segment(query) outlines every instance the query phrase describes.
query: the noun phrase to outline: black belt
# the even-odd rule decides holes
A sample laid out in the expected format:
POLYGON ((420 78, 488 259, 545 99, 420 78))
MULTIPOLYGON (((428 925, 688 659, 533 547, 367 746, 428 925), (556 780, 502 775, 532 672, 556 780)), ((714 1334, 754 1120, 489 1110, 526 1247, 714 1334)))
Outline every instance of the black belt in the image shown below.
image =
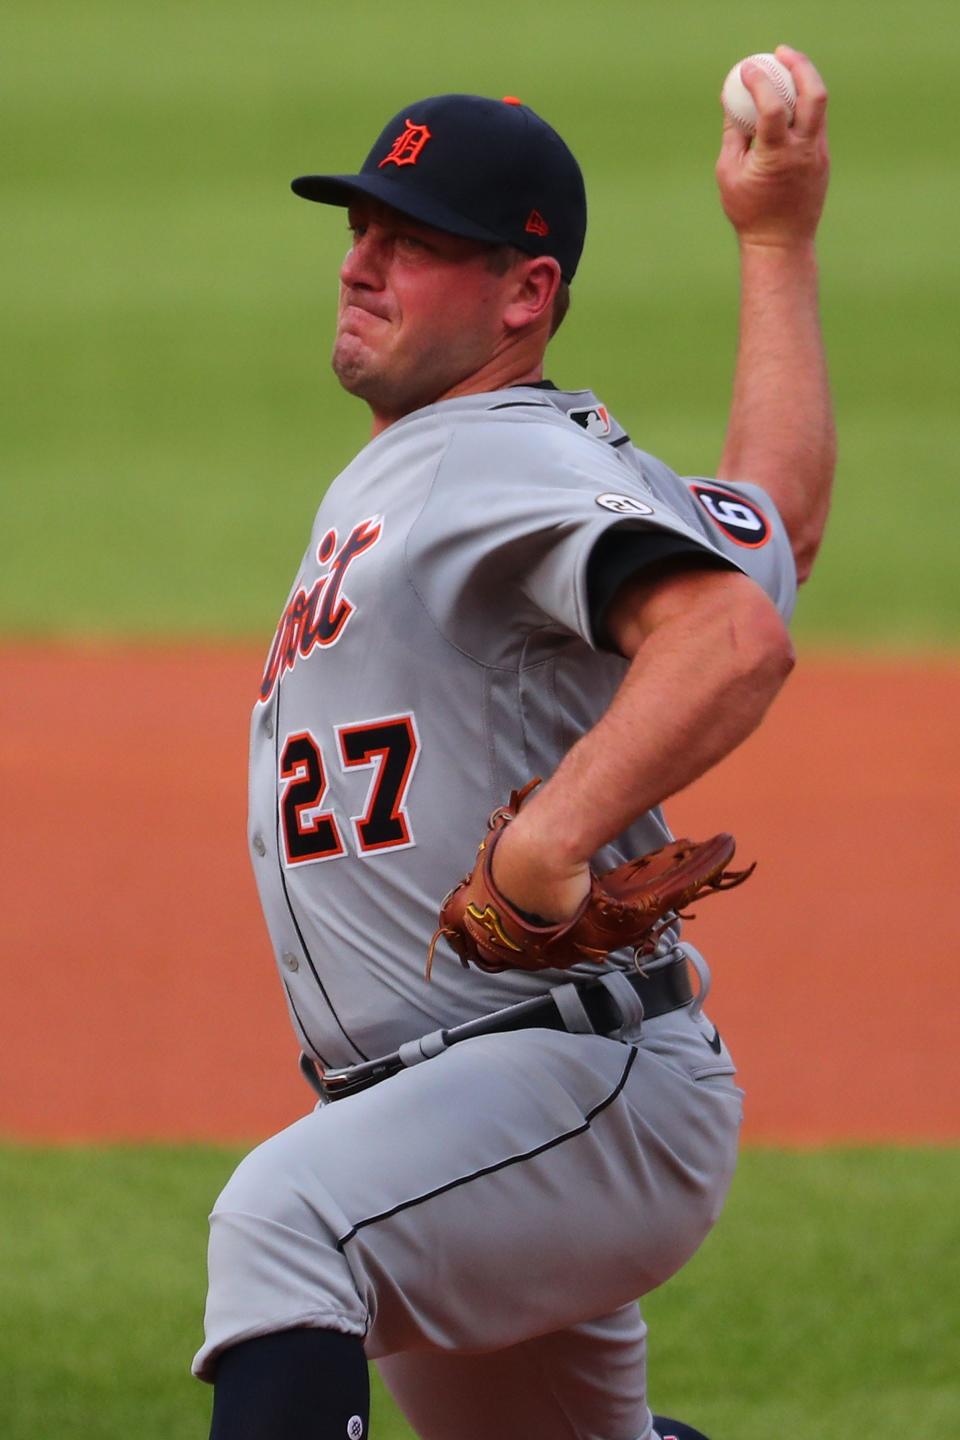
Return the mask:
MULTIPOLYGON (((532 1028, 544 1028, 559 1031, 583 1031, 609 1036, 624 1027, 625 1015, 615 996, 600 976, 589 980, 558 986, 549 994, 524 1001, 470 1021, 420 1037, 387 1056, 338 1069, 321 1070, 309 1056, 301 1054, 299 1068, 310 1085, 325 1102, 334 1101, 370 1087, 403 1069, 440 1053, 455 1043, 482 1035, 532 1028)), ((686 1006, 694 998, 686 956, 681 956, 647 973, 619 971, 619 977, 631 986, 640 1001, 643 1018, 652 1018, 686 1006)))

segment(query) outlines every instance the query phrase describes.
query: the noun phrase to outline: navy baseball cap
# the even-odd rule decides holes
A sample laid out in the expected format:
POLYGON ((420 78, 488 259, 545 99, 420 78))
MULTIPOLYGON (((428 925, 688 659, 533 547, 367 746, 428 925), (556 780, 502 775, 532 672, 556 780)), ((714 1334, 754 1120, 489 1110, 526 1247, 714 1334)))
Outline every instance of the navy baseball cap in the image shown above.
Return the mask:
POLYGON ((582 174, 574 156, 559 135, 531 109, 512 96, 497 100, 462 93, 430 97, 406 106, 384 128, 357 175, 303 175, 292 181, 293 192, 306 199, 346 207, 358 192, 372 197, 415 219, 450 233, 495 244, 507 244, 533 256, 555 256, 566 281, 572 280, 583 248, 586 226, 586 196, 582 174))

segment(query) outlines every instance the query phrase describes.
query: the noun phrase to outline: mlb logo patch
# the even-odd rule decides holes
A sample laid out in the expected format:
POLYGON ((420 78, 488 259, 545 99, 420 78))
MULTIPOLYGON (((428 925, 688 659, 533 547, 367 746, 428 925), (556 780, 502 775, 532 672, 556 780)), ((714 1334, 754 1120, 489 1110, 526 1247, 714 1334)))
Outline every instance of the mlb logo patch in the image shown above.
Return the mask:
POLYGON ((605 438, 609 436, 612 430, 612 423, 608 412, 605 406, 599 404, 595 406, 569 410, 569 418, 595 438, 605 438))

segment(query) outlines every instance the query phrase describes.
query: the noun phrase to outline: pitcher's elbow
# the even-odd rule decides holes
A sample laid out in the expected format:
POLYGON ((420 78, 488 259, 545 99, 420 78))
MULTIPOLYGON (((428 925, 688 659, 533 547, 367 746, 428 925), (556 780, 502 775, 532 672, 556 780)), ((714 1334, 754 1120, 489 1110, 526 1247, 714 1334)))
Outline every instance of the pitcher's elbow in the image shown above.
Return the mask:
POLYGON ((743 655, 745 666, 751 673, 756 684, 774 694, 786 680, 796 663, 796 653, 787 627, 773 603, 761 592, 754 592, 742 632, 744 636, 743 655))
POLYGON ((793 545, 793 551, 797 585, 802 585, 809 579, 821 544, 822 530, 801 538, 793 545))

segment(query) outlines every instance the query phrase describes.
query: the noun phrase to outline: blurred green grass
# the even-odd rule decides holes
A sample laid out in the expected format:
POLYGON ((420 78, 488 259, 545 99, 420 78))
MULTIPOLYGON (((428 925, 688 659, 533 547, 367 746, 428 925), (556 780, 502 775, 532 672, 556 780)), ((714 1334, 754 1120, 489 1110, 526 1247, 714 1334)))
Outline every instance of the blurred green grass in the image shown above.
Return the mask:
POLYGON ((958 138, 949 100, 960 54, 955 5, 795 3, 606 2, 587 13, 569 0, 542 7, 494 0, 480 12, 454 12, 428 0, 391 8, 284 0, 133 0, 21 0, 7 17, 8 63, 0 105, 6 143, 0 259, 2 437, 0 631, 10 635, 268 635, 324 485, 366 439, 366 410, 340 394, 327 366, 337 265, 347 237, 340 213, 301 204, 286 189, 295 172, 356 166, 386 117, 412 98, 447 88, 522 95, 568 135, 588 175, 592 226, 570 318, 555 345, 550 372, 562 385, 595 387, 641 443, 686 472, 711 473, 720 452, 736 334, 735 249, 713 192, 712 169, 719 128, 716 94, 727 66, 741 54, 789 39, 814 55, 830 84, 834 184, 822 232, 824 316, 841 427, 838 501, 817 577, 799 607, 799 637, 822 644, 928 648, 960 644, 960 587, 952 539, 960 521, 958 369, 958 138))
MULTIPOLYGON (((680 1414, 719 1439, 760 1440, 816 1434, 822 1440, 868 1435, 956 1434, 960 1428, 960 1319, 955 1302, 960 1284, 960 1222, 954 1201, 960 1185, 960 1149, 863 1149, 814 1152, 747 1150, 721 1222, 693 1262, 643 1305, 651 1328, 651 1398, 667 1413, 680 1414)), ((153 1440, 206 1434, 211 1391, 189 1379, 188 1365, 201 1333, 207 1210, 238 1159, 238 1151, 183 1147, 46 1149, 0 1145, 0 1431, 6 1440, 56 1436, 61 1440, 153 1440)), ((374 1440, 409 1440, 412 1434, 375 1381, 374 1440)))

